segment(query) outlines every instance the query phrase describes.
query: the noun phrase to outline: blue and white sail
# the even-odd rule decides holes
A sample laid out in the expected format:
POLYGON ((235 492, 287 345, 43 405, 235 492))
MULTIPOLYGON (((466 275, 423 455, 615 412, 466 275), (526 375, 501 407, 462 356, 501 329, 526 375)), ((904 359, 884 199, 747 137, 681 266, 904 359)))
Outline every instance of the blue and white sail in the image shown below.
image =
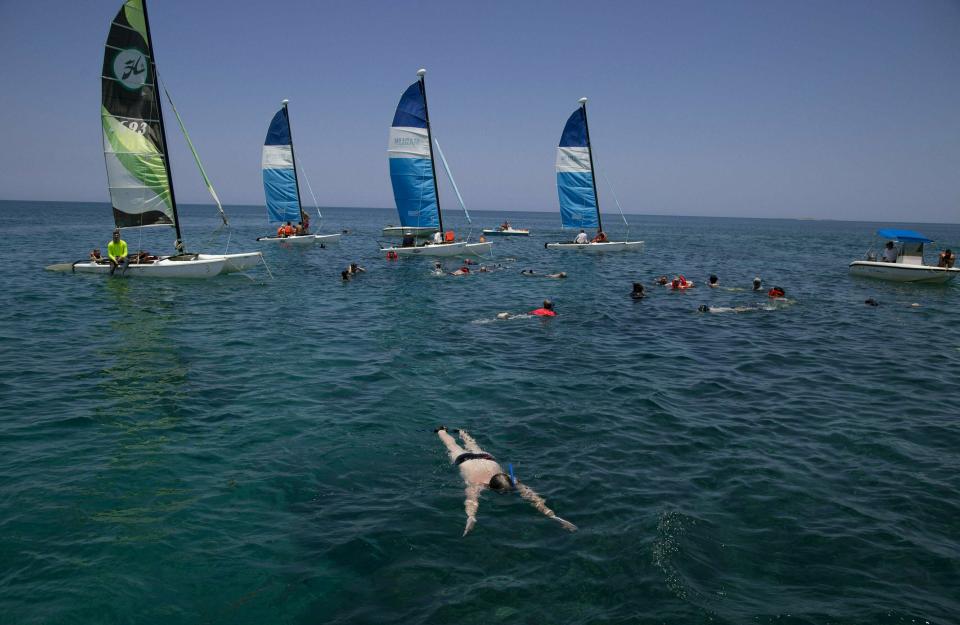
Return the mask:
POLYGON ((419 79, 405 91, 398 103, 390 130, 388 151, 391 181, 400 224, 405 227, 439 227, 439 211, 428 128, 428 121, 423 83, 419 79))
POLYGON ((267 211, 269 221, 283 223, 290 221, 295 223, 302 218, 289 121, 285 104, 273 118, 268 130, 262 152, 262 172, 267 211))
POLYGON ((595 189, 594 173, 592 167, 585 106, 585 101, 581 100, 581 105, 572 114, 567 121, 558 147, 556 165, 557 181, 562 227, 567 228, 599 228, 599 212, 595 189))

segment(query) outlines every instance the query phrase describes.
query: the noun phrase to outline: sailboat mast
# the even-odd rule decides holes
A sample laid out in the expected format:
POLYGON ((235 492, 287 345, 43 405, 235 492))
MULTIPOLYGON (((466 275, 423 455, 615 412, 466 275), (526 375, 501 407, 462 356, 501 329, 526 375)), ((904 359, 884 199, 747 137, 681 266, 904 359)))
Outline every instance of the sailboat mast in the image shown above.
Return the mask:
POLYGON ((440 204, 439 193, 437 181, 436 171, 433 154, 433 143, 431 126, 427 102, 427 98, 425 84, 425 69, 420 69, 417 73, 419 80, 420 88, 424 103, 424 112, 426 119, 432 176, 437 206, 439 229, 443 233, 442 214, 440 204))
POLYGON ((300 192, 298 178, 294 146, 292 136, 292 127, 290 123, 288 108, 288 100, 284 99, 282 102, 283 109, 287 124, 288 132, 290 137, 291 153, 291 157, 293 166, 299 213, 300 213, 300 220, 302 224, 304 212, 303 212, 300 192))
POLYGON ((597 192, 596 180, 592 152, 592 145, 590 139, 589 126, 587 116, 586 105, 587 99, 582 97, 579 101, 581 105, 584 117, 584 122, 591 173, 591 177, 593 188, 597 214, 598 230, 602 232, 602 223, 600 213, 599 200, 597 192))
MULTIPOLYGON (((182 237, 177 209, 171 166, 161 102, 157 96, 157 119, 159 123, 163 154, 166 161, 166 175, 169 189, 172 212, 176 235, 176 245, 177 251, 182 253, 183 249, 182 237)), ((144 24, 148 37, 147 45, 154 82, 155 93, 159 85, 158 75, 156 70, 155 55, 149 21, 147 6, 147 0, 142 0, 144 24)))

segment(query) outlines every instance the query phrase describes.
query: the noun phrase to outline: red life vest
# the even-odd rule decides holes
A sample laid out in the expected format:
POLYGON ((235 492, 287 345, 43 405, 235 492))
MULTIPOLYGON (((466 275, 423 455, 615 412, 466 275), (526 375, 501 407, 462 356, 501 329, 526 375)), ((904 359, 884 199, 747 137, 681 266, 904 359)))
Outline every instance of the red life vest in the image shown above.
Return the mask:
POLYGON ((539 308, 530 312, 530 314, 538 316, 546 316, 550 317, 557 316, 555 312, 551 310, 543 308, 539 308))

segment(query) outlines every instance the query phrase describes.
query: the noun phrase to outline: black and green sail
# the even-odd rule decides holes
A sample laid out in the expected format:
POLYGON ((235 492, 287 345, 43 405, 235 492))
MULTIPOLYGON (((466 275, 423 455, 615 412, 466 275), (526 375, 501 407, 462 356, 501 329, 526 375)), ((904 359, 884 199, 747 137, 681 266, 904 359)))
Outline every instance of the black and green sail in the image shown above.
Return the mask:
POLYGON ((127 0, 112 22, 105 47, 102 75, 102 121, 104 150, 109 187, 115 222, 118 227, 165 225, 178 226, 157 84, 157 77, 144 0, 127 0))

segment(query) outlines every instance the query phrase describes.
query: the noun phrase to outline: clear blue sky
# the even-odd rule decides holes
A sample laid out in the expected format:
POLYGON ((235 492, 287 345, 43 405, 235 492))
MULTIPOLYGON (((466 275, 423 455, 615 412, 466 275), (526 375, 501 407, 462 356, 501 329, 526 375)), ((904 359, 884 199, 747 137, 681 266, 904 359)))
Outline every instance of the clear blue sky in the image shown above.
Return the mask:
MULTIPOLYGON (((581 96, 587 96, 595 155, 628 213, 795 217, 960 222, 960 4, 941 0, 906 1, 500 2, 320 2, 301 0, 275 2, 152 0, 150 12, 158 64, 224 203, 261 204, 260 146, 280 99, 289 97, 299 162, 307 168, 322 205, 393 207, 386 154, 388 128, 398 98, 420 67, 426 67, 432 122, 470 208, 557 211, 554 168, 555 148, 565 120, 581 96)), ((0 121, 5 147, 0 153, 0 198, 107 201, 99 117, 101 48, 119 3, 111 0, 0 2, 0 56, 3 60, 0 121)), ((204 188, 175 125, 168 120, 178 200, 207 203, 204 188)), ((614 209, 601 175, 600 199, 614 209)), ((440 189, 447 203, 454 199, 448 188, 440 189)))

